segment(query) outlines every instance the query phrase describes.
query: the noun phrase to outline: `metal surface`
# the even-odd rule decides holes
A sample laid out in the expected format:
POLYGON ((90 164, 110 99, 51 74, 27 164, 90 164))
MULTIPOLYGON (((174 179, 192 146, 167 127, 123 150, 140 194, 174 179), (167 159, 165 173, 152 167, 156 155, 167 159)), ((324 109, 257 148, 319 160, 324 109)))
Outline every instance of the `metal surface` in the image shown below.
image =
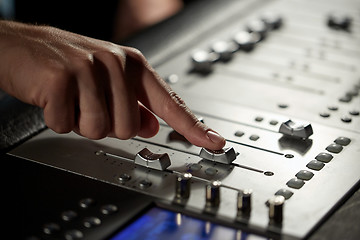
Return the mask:
POLYGON ((58 135, 48 129, 10 152, 12 155, 79 174, 163 199, 170 204, 177 198, 178 177, 187 172, 192 173, 190 192, 181 203, 184 210, 201 216, 206 208, 206 186, 220 180, 219 205, 210 212, 215 220, 234 225, 240 228, 244 227, 261 234, 276 233, 284 239, 290 238, 302 239, 308 237, 338 204, 358 185, 360 178, 360 99, 359 95, 360 37, 360 18, 358 13, 359 3, 355 1, 297 1, 280 0, 270 2, 250 11, 241 11, 244 4, 239 1, 229 1, 230 14, 218 16, 202 31, 193 33, 172 46, 167 52, 150 59, 162 76, 177 76, 171 87, 182 96, 192 110, 208 125, 222 134, 227 140, 227 148, 232 147, 237 154, 235 160, 229 164, 215 162, 199 156, 201 149, 188 143, 162 121, 159 134, 150 139, 136 138, 126 141, 108 138, 96 141, 91 141, 73 134, 58 135), (213 62, 210 73, 196 72, 191 59, 192 53, 199 49, 210 51, 215 42, 232 40, 236 33, 245 29, 249 21, 260 19, 264 12, 272 12, 282 17, 282 26, 278 29, 269 31, 265 39, 257 43, 252 51, 236 51, 230 60, 213 62), (162 171, 135 164, 136 155, 145 148, 156 154, 168 154, 172 164, 162 171), (314 133, 307 139, 289 137, 279 133, 280 124, 289 120, 310 123, 314 133), (352 17, 351 31, 331 28, 327 25, 328 13, 340 12, 352 17), (276 195, 283 195, 286 200, 277 215, 275 225, 269 218, 268 200, 276 195), (238 214, 238 194, 244 191, 251 191, 251 210, 249 214, 238 214))

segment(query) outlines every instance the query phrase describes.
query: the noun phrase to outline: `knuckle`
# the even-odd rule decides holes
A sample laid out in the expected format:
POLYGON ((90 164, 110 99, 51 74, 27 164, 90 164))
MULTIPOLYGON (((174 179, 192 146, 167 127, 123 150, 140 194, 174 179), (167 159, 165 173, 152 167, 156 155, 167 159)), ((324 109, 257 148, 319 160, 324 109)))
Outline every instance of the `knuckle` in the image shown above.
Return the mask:
POLYGON ((104 127, 91 127, 93 128, 81 129, 80 128, 80 132, 83 136, 93 140, 97 140, 102 139, 106 137, 108 133, 108 130, 104 127))
POLYGON ((165 99, 162 110, 164 110, 163 111, 161 115, 164 116, 180 110, 183 111, 187 111, 187 107, 185 103, 178 94, 172 91, 170 91, 169 94, 170 97, 165 99))
POLYGON ((130 124, 125 128, 116 128, 115 131, 115 136, 120 139, 125 140, 135 137, 138 133, 139 129, 135 124, 130 124))

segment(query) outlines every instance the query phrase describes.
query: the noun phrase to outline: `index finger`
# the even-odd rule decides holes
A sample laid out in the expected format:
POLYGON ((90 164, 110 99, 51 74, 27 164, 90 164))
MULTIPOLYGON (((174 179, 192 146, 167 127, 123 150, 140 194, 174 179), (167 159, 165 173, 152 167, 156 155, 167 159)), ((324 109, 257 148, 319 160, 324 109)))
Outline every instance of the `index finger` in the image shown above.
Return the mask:
POLYGON ((135 69, 129 69, 129 71, 137 73, 136 79, 139 81, 136 89, 139 100, 149 109, 159 117, 163 119, 166 123, 183 136, 190 142, 195 145, 214 150, 218 150, 224 147, 226 141, 222 136, 198 120, 182 99, 167 85, 151 67, 142 55, 132 49, 130 53, 128 53, 131 57, 140 58, 138 64, 131 64, 135 69))

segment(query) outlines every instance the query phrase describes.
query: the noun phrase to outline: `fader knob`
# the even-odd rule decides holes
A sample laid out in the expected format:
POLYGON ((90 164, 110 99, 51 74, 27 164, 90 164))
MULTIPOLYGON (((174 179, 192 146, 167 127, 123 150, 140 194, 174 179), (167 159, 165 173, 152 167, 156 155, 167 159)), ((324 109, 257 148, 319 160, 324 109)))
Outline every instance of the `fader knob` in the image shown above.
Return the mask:
POLYGON ((190 195, 191 182, 192 174, 190 173, 185 173, 176 178, 176 198, 181 199, 188 199, 190 195))
POLYGON ((210 184, 206 185, 206 207, 215 208, 219 206, 220 204, 220 190, 221 182, 219 181, 214 181, 210 184))
POLYGON ((204 148, 201 149, 199 156, 207 160, 208 160, 225 164, 229 164, 233 162, 236 158, 236 153, 233 147, 229 148, 226 148, 218 150, 211 150, 204 148))
POLYGON ((249 216, 251 211, 251 202, 252 190, 248 189, 247 190, 239 191, 238 193, 237 202, 238 216, 249 216))
POLYGON ((250 33, 246 31, 239 31, 241 32, 237 32, 234 36, 233 39, 236 44, 238 44, 240 50, 249 51, 253 49, 255 45, 255 44, 259 42, 261 38, 259 34, 255 32, 250 33))
POLYGON ((168 155, 169 154, 163 153, 165 154, 158 154, 152 153, 149 149, 145 148, 142 150, 136 155, 135 160, 135 164, 144 166, 150 168, 160 170, 164 170, 171 165, 170 159, 168 155))
POLYGON ((297 123, 291 120, 289 120, 287 121, 282 123, 279 129, 279 132, 283 134, 288 136, 293 137, 299 138, 306 139, 313 134, 313 130, 311 124, 305 124, 297 123))
POLYGON ((278 224, 282 223, 283 219, 283 207, 285 202, 285 198, 279 194, 268 200, 269 208, 269 216, 270 222, 277 224, 278 224))
POLYGON ((204 50, 198 50, 194 52, 191 57, 193 65, 193 70, 200 73, 208 73, 212 71, 212 67, 213 63, 219 59, 219 55, 213 52, 209 52, 204 50))

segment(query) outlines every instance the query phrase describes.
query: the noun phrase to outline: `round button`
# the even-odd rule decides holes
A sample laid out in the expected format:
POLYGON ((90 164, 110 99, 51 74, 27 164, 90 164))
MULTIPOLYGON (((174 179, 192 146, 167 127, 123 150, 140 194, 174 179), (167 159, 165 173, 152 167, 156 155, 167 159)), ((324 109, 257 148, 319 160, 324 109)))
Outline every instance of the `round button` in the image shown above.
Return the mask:
POLYGON ((345 116, 344 115, 341 119, 342 121, 346 123, 350 123, 352 121, 351 117, 345 116))
POLYGON ((352 110, 348 112, 350 113, 348 114, 355 116, 359 116, 360 112, 357 110, 352 110))
POLYGON ((72 230, 70 230, 64 233, 66 234, 64 236, 66 240, 74 240, 81 239, 85 236, 83 234, 80 230, 74 229, 72 230))
POLYGON ((64 221, 68 222, 71 221, 77 217, 78 215, 75 211, 71 210, 66 211, 62 212, 61 217, 64 221))
POLYGON ((48 223, 43 226, 43 232, 46 234, 51 235, 56 233, 60 231, 60 225, 56 223, 48 223))
POLYGON ((80 207, 83 208, 88 208, 93 205, 95 204, 95 200, 91 198, 85 198, 79 201, 79 203, 80 207))
POLYGON ((150 180, 146 179, 142 180, 139 182, 139 184, 140 188, 144 189, 149 188, 152 184, 152 182, 150 180))
POLYGON ((118 180, 122 183, 129 181, 131 178, 131 176, 125 173, 121 174, 120 173, 120 177, 119 175, 118 180))
POLYGON ((101 224, 101 220, 99 218, 95 217, 88 217, 84 219, 83 224, 86 228, 90 228, 98 226, 101 224))
POLYGON ((189 170, 193 171, 197 171, 201 169, 203 167, 199 164, 196 163, 192 164, 188 167, 189 169, 189 170))
POLYGON ((210 176, 214 176, 217 172, 217 169, 210 167, 206 169, 205 172, 206 174, 210 176))
POLYGON ((102 214, 107 215, 113 214, 114 213, 118 211, 118 207, 116 205, 112 204, 106 204, 108 205, 103 205, 100 210, 102 214))

